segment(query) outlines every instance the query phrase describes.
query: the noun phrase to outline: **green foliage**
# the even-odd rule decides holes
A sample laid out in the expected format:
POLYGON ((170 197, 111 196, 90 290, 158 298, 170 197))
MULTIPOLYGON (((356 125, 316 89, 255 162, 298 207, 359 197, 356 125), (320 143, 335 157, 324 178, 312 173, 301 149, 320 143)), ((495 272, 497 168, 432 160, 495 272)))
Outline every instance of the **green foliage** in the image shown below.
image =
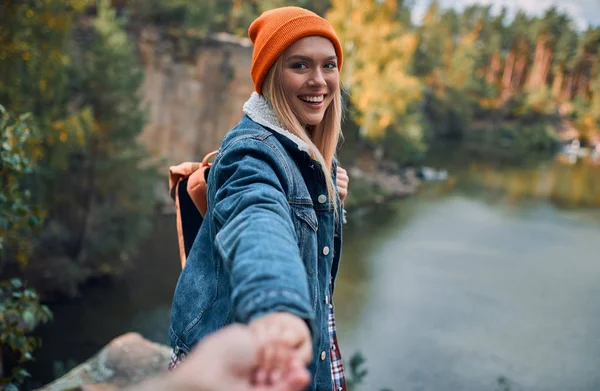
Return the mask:
POLYGON ((66 48, 75 16, 85 8, 88 2, 83 0, 64 1, 47 1, 26 0, 18 2, 12 1, 3 2, 0 6, 0 100, 5 106, 18 113, 31 112, 38 122, 43 119, 39 116, 57 118, 64 117, 66 112, 66 103, 69 98, 64 87, 68 84, 68 78, 64 70, 70 61, 66 48))
POLYGON ((139 11, 138 15, 145 19, 157 24, 172 27, 180 28, 184 30, 192 29, 198 34, 204 34, 223 30, 227 25, 227 12, 232 6, 233 1, 206 0, 208 1, 176 0, 167 1, 157 0, 134 1, 134 6, 139 11))
MULTIPOLYGON (((10 254, 23 266, 27 264, 30 254, 30 241, 40 223, 39 213, 32 207, 30 193, 23 185, 24 177, 31 172, 33 164, 28 152, 33 136, 29 115, 12 116, 0 104, 0 253, 0 272, 4 267, 10 254)), ((0 281, 0 356, 2 348, 6 347, 18 355, 18 365, 13 367, 10 375, 0 380, 0 386, 12 382, 21 383, 28 374, 23 367, 23 364, 33 359, 32 354, 39 341, 27 334, 41 322, 48 322, 51 318, 51 314, 47 307, 40 304, 38 295, 34 290, 28 289, 20 279, 15 278, 7 281, 0 281)))
POLYGON ((383 151, 383 157, 387 160, 395 162, 401 166, 413 166, 418 164, 423 158, 427 150, 427 146, 421 136, 422 125, 417 115, 405 116, 402 122, 388 129, 382 138, 379 143, 383 151))
POLYGON ((23 267, 26 264, 30 247, 28 240, 31 232, 39 223, 39 217, 37 211, 30 204, 30 192, 22 188, 22 182, 25 175, 31 172, 32 164, 27 152, 28 145, 32 137, 33 132, 28 121, 30 115, 24 114, 16 118, 9 113, 0 104, 0 163, 0 186, 2 190, 0 194, 0 260, 4 263, 10 246, 10 251, 23 267))
POLYGON ((265 11, 271 9, 284 6, 298 6, 310 9, 322 16, 329 7, 329 0, 266 0, 258 1, 236 0, 206 0, 202 1, 192 0, 134 0, 130 6, 136 17, 144 21, 148 21, 167 28, 178 35, 182 34, 198 37, 204 37, 212 33, 225 32, 241 36, 246 36, 247 30, 252 21, 265 11))
POLYGON ((62 262, 67 261, 70 266, 52 276, 56 285, 68 284, 69 293, 75 292, 77 284, 92 274, 118 274, 136 247, 139 240, 147 231, 154 204, 155 183, 158 179, 154 165, 148 164, 149 154, 137 141, 145 122, 138 92, 143 76, 135 61, 133 44, 129 40, 122 25, 108 1, 99 1, 97 5, 98 15, 91 22, 91 27, 78 33, 88 38, 85 48, 75 46, 73 64, 69 71, 73 81, 69 93, 81 108, 85 121, 80 121, 82 132, 81 145, 61 145, 49 149, 54 154, 48 154, 45 160, 52 169, 43 173, 44 194, 48 212, 47 224, 38 241, 39 258, 62 262))
POLYGON ((30 0, 5 8, 0 13, 0 40, 6 44, 0 46, 0 101, 6 102, 13 111, 33 113, 35 127, 44 131, 31 147, 31 156, 40 162, 28 177, 35 203, 44 217, 44 225, 33 242, 34 255, 28 269, 35 278, 44 275, 43 280, 32 281, 50 290, 61 290, 75 295, 78 284, 92 275, 119 273, 149 225, 149 216, 153 212, 156 177, 155 167, 148 163, 148 153, 137 141, 145 122, 138 94, 143 76, 137 65, 134 45, 127 36, 123 25, 107 1, 94 2, 97 16, 84 16, 82 12, 90 4, 86 1, 36 1, 30 0))
POLYGON ((438 89, 431 87, 426 94, 423 111, 427 126, 427 140, 452 138, 455 139, 461 139, 473 120, 473 106, 460 90, 450 87, 442 87, 438 89))
POLYGON ((0 380, 0 385, 7 384, 11 382, 21 383, 29 375, 23 367, 25 363, 33 360, 33 352, 40 344, 40 340, 27 334, 40 324, 52 320, 52 314, 46 306, 41 304, 38 295, 34 290, 26 288, 20 279, 11 279, 13 280, 0 282, 0 347, 6 346, 12 351, 18 354, 17 365, 12 367, 10 375, 0 380))

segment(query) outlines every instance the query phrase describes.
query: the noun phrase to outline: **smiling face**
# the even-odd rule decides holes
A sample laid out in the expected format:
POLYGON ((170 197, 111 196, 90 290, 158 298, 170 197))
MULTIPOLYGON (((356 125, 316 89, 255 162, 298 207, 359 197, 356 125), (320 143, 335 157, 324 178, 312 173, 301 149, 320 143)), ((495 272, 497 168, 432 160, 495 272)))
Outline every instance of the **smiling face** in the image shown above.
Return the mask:
POLYGON ((290 46, 283 54, 284 59, 281 80, 283 91, 294 113, 302 125, 314 126, 319 124, 322 120, 326 110, 330 105, 339 86, 339 73, 337 65, 337 58, 333 44, 328 39, 318 36, 311 36, 300 39, 290 46))

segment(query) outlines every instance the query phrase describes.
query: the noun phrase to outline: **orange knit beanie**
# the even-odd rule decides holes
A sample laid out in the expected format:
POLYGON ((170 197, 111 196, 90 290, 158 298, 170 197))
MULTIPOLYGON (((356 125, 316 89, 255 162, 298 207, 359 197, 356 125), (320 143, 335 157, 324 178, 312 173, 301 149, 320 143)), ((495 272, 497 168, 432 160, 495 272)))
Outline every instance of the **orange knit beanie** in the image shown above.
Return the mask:
POLYGON ((327 20, 308 10, 298 7, 289 6, 266 11, 250 25, 248 32, 250 38, 254 45, 251 71, 251 75, 257 92, 262 95, 262 84, 267 74, 279 56, 292 44, 299 39, 310 36, 321 36, 330 40, 334 46, 337 57, 338 69, 341 70, 342 64, 342 50, 341 45, 332 26, 327 20))

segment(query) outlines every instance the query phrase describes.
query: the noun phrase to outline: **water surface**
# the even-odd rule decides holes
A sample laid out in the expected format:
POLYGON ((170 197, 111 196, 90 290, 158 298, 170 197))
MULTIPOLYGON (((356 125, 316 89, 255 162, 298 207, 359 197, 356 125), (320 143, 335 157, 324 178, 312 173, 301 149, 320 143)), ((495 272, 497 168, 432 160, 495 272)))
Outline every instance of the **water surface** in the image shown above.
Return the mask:
MULTIPOLYGON (((337 297, 342 344, 346 354, 360 350, 366 358, 369 371, 363 390, 377 390, 385 387, 397 390, 496 390, 499 376, 509 378, 515 390, 565 390, 600 391, 600 255, 599 250, 600 226, 590 215, 562 212, 543 202, 531 202, 508 205, 455 193, 434 199, 414 199, 388 207, 386 227, 373 245, 359 255, 367 266, 367 273, 359 284, 358 292, 352 292, 351 282, 337 297), (355 305, 352 296, 359 296, 360 306, 355 305)), ((352 251, 346 251, 345 262, 353 258, 352 251)))

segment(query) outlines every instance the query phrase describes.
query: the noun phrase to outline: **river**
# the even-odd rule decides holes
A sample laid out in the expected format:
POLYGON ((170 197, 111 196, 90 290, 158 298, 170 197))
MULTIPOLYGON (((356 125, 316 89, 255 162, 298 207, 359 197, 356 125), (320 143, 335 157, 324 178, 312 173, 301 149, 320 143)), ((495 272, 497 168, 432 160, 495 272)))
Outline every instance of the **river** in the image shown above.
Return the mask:
MULTIPOLYGON (((565 166, 552 163, 523 169, 473 164, 452 170, 448 183, 424 185, 416 197, 349 212, 344 239, 342 265, 336 289, 335 301, 340 341, 346 360, 356 352, 362 353, 368 373, 358 389, 369 391, 385 388, 398 391, 503 391, 503 380, 514 391, 600 391, 600 208, 600 172, 597 168, 565 166)), ((38 362, 30 368, 34 378, 31 387, 48 381, 94 354, 112 338, 129 331, 136 331, 154 341, 165 342, 170 303, 179 268, 174 216, 158 216, 152 234, 143 244, 135 262, 135 270, 116 282, 99 282, 86 288, 81 299, 52 306, 56 321, 39 329, 44 343, 37 353, 38 362)))

